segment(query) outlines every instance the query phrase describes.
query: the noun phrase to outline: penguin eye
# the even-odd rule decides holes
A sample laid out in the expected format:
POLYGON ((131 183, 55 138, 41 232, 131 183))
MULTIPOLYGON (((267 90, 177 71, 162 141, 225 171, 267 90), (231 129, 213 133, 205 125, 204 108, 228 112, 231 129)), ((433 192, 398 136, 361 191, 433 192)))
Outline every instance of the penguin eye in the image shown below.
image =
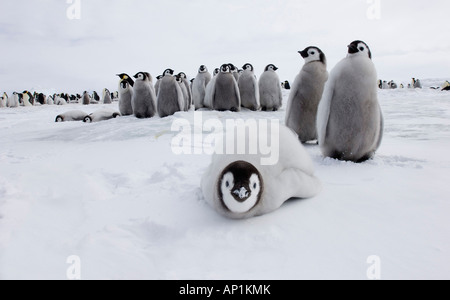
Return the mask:
POLYGON ((258 188, 257 187, 257 183, 254 183, 253 186, 254 189, 258 188))
POLYGON ((229 188, 230 186, 230 185, 229 181, 226 181, 226 187, 229 188))
POLYGON ((310 55, 315 55, 315 53, 316 52, 312 51, 311 50, 310 55))
POLYGON ((360 47, 359 49, 360 51, 364 51, 365 50, 364 47, 360 47))

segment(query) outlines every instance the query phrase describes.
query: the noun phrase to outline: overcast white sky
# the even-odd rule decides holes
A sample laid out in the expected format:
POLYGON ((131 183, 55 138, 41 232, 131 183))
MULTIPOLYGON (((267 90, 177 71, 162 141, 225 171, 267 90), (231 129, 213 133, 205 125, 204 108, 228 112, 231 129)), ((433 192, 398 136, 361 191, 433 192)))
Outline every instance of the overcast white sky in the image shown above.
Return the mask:
POLYGON ((370 5, 368 0, 346 0, 342 1, 308 0, 165 0, 158 1, 128 0, 81 0, 81 20, 69 20, 66 13, 69 5, 66 0, 0 0, 0 54, 0 92, 38 88, 52 88, 71 93, 94 89, 98 91, 105 87, 116 91, 118 80, 114 75, 122 71, 133 75, 139 71, 148 71, 155 77, 169 67, 195 77, 199 65, 206 64, 210 70, 230 61, 239 67, 248 62, 254 64, 258 77, 268 63, 273 63, 278 66, 281 79, 292 81, 302 66, 303 61, 297 51, 311 45, 319 46, 327 56, 329 70, 346 55, 348 44, 357 38, 366 41, 371 48, 380 78, 407 81, 410 77, 425 78, 450 78, 450 56, 449 22, 450 0, 413 1, 409 0, 381 0, 381 15, 379 20, 371 20, 366 16, 370 5))

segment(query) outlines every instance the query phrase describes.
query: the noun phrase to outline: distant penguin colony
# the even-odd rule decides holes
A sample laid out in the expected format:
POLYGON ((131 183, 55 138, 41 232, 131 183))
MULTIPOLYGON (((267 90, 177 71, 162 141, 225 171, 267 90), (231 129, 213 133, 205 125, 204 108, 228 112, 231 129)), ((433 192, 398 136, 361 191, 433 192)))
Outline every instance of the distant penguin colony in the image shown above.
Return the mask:
POLYGON ((294 81, 288 101, 286 117, 286 125, 297 133, 301 142, 305 143, 311 141, 317 140, 317 130, 316 122, 318 106, 322 96, 325 84, 328 79, 326 56, 318 47, 308 47, 299 53, 305 61, 304 66, 294 81))
POLYGON ((372 158, 382 142, 384 122, 377 96, 377 74, 372 59, 372 54, 367 44, 362 41, 354 41, 348 47, 348 55, 339 63, 334 68, 326 85, 319 107, 317 122, 320 147, 324 156, 336 159, 357 162, 362 162, 372 158))

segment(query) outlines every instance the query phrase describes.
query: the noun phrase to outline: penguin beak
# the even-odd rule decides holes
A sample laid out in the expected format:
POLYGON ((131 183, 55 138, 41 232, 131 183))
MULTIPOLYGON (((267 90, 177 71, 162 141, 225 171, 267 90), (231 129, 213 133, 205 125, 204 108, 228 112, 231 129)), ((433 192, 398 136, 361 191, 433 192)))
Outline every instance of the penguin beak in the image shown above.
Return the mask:
POLYGON ((308 56, 308 55, 307 51, 303 50, 305 51, 298 51, 298 52, 303 58, 307 58, 308 56))
POLYGON ((279 69, 276 67, 274 67, 273 70, 276 71, 279 69))
POLYGON ((359 52, 357 46, 355 45, 348 45, 350 55, 351 54, 353 54, 359 52))
POLYGON ((249 196, 249 194, 246 188, 244 187, 239 188, 241 189, 235 189, 237 190, 233 191, 233 194, 237 197, 242 201, 245 201, 249 196))

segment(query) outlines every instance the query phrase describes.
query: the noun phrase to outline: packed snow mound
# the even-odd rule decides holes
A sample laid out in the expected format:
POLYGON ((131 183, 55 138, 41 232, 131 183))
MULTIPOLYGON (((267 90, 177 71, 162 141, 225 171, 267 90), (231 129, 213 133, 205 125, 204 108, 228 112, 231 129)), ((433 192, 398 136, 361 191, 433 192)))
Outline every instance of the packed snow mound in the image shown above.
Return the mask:
MULTIPOLYGON (((80 257, 81 279, 367 279, 368 257, 375 255, 381 259, 381 279, 450 279, 450 211, 448 175, 450 170, 450 94, 427 89, 419 90, 380 90, 379 96, 386 122, 384 140, 374 159, 362 164, 344 162, 322 157, 318 145, 305 146, 314 161, 317 177, 322 181, 323 191, 313 199, 289 201, 272 214, 241 221, 229 220, 219 215, 204 201, 199 183, 211 160, 209 155, 175 155, 171 150, 171 140, 178 133, 170 131, 174 120, 185 118, 192 124, 194 138, 205 135, 196 130, 196 115, 193 111, 180 113, 164 119, 156 118, 141 120, 131 117, 122 117, 102 122, 87 124, 80 122, 55 123, 55 116, 66 111, 80 109, 88 113, 103 107, 117 108, 117 104, 84 107, 80 105, 30 107, 13 109, 0 109, 0 261, 0 279, 66 279, 68 267, 67 258, 73 255, 80 257)), ((279 119, 283 124, 288 93, 284 91, 284 108, 278 112, 253 112, 244 110, 240 113, 203 111, 202 118, 279 119)))

